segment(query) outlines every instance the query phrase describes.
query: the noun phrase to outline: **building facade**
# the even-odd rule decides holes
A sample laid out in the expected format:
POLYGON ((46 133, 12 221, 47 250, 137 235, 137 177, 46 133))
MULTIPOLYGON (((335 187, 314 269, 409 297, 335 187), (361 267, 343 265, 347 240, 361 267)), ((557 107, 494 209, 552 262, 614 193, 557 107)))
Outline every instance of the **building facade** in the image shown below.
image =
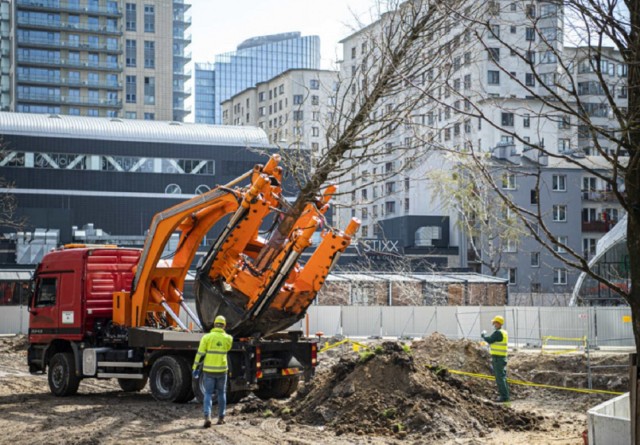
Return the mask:
POLYGON ((194 74, 195 83, 194 102, 194 123, 213 123, 215 98, 215 93, 214 89, 215 81, 215 76, 214 65, 211 63, 196 63, 194 74))
MULTIPOLYGON (((575 79, 585 108, 595 125, 611 128, 618 127, 602 91, 597 86, 597 77, 604 70, 607 82, 614 86, 619 106, 626 106, 626 67, 616 53, 606 49, 596 61, 585 48, 564 48, 563 33, 565 19, 562 7, 557 2, 545 1, 528 4, 517 2, 491 1, 486 3, 468 2, 459 9, 476 20, 457 20, 455 14, 446 17, 434 28, 417 56, 431 60, 419 77, 405 80, 407 99, 413 92, 424 93, 424 101, 414 108, 411 116, 397 116, 405 122, 378 144, 388 147, 370 160, 359 159, 349 178, 345 178, 338 220, 343 222, 356 215, 363 221, 359 234, 363 242, 381 245, 396 244, 406 253, 421 247, 425 255, 439 257, 444 267, 475 267, 478 263, 469 263, 467 234, 462 229, 460 210, 450 196, 442 193, 440 181, 456 165, 443 152, 491 153, 497 150, 508 150, 509 156, 521 157, 534 146, 543 146, 549 152, 564 156, 597 155, 610 140, 595 148, 588 130, 573 116, 562 114, 540 98, 555 93, 571 101, 559 86, 570 76, 575 79), (400 154, 409 147, 413 149, 411 159, 400 154)), ((611 194, 598 179, 574 170, 568 170, 564 204, 547 199, 544 205, 571 207, 571 221, 555 225, 559 236, 570 236, 571 249, 589 256, 598 240, 621 216, 611 194)), ((346 111, 364 100, 359 94, 361 84, 363 90, 381 56, 374 48, 381 48, 380 40, 393 25, 387 16, 344 39, 340 78, 353 89, 336 100, 346 102, 346 111)), ((566 271, 552 272, 561 267, 550 261, 553 267, 544 273, 530 267, 532 247, 525 247, 526 254, 513 259, 513 266, 505 265, 496 273, 512 281, 511 290, 526 292, 567 292, 576 275, 566 271)), ((397 108, 401 95, 382 103, 371 115, 379 116, 397 108)), ((524 195, 515 197, 526 201, 530 198, 528 189, 524 195)))
POLYGON ((314 157, 320 156, 326 147, 326 130, 332 106, 331 101, 335 94, 335 88, 338 78, 338 72, 323 70, 291 69, 271 79, 260 83, 233 96, 222 104, 222 116, 224 125, 247 125, 260 127, 267 133, 272 144, 285 148, 309 149, 314 157))
POLYGON ((188 112, 183 101, 190 93, 184 84, 191 75, 184 68, 190 60, 190 53, 186 49, 190 42, 188 31, 191 21, 188 11, 190 4, 182 0, 165 1, 161 0, 17 0, 12 2, 4 0, 0 3, 1 18, 0 42, 3 90, 0 102, 3 111, 8 111, 100 117, 121 117, 135 119, 182 121, 188 112))
MULTIPOLYGON (((200 101, 196 96, 196 114, 201 115, 201 123, 222 123, 221 103, 238 93, 259 83, 268 80, 289 69, 296 68, 320 69, 320 40, 318 36, 303 36, 298 32, 287 33, 250 38, 239 45, 235 51, 217 55, 213 66, 214 86, 214 99, 213 120, 209 119, 208 112, 201 111, 197 105, 208 106, 206 101, 200 101)), ((209 67, 202 64, 196 72, 196 85, 201 75, 205 79, 211 76, 209 67)))
MULTIPOLYGON (((11 188, 3 188, 2 192, 14 195, 18 204, 18 216, 26 216, 27 222, 23 231, 35 234, 36 229, 58 232, 60 244, 76 241, 82 236, 94 236, 88 241, 121 243, 129 237, 143 237, 156 213, 234 179, 253 168, 255 164, 264 162, 269 146, 265 132, 253 127, 220 127, 172 122, 144 122, 137 120, 14 113, 2 112, 0 116, 0 134, 4 142, 5 155, 0 165, 0 175, 9 183, 16 184, 11 188)), ((3 228, 6 233, 16 229, 3 228)))

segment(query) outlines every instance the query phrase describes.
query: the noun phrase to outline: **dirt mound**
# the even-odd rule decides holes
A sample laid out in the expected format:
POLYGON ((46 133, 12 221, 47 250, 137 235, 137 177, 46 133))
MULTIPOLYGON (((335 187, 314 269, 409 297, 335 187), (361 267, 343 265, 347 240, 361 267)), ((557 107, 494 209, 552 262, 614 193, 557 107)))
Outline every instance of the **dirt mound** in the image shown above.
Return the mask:
POLYGON ((18 335, 12 336, 0 337, 0 354, 5 353, 15 353, 19 352, 26 351, 28 347, 28 338, 24 335, 18 335))
POLYGON ((327 426, 335 430, 337 434, 347 433, 392 435, 403 436, 418 432, 425 440, 469 434, 482 436, 495 427, 507 430, 529 430, 535 428, 540 419, 534 414, 509 411, 503 406, 477 396, 467 383, 451 375, 443 368, 451 366, 446 357, 458 360, 456 352, 459 348, 469 353, 471 362, 475 360, 478 367, 482 369, 483 351, 469 342, 449 342, 441 336, 432 336, 410 350, 395 342, 384 342, 372 351, 366 352, 357 357, 343 357, 326 372, 319 376, 310 384, 301 389, 292 401, 293 415, 299 422, 327 426), (425 352, 433 343, 434 356, 428 356, 425 352))

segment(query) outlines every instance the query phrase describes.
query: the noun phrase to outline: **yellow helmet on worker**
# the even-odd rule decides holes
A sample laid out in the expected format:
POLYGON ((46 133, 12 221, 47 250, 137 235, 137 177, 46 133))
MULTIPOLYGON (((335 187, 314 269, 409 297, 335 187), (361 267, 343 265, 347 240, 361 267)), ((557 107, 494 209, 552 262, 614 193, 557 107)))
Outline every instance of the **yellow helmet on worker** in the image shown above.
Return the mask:
POLYGON ((217 315, 214 321, 214 325, 221 325, 226 326, 226 319, 224 316, 220 315, 217 315))
POLYGON ((504 319, 502 316, 498 315, 494 317, 491 322, 492 324, 497 322, 498 323, 501 325, 504 325, 504 319))

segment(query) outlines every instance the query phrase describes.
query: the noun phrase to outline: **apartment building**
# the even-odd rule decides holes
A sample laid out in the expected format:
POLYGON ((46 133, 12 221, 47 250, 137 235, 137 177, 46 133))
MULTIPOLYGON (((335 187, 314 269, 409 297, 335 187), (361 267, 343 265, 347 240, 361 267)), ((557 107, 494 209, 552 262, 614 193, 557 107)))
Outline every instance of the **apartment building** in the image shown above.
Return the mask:
POLYGON ((222 104, 222 123, 226 125, 245 125, 261 127, 268 135, 270 142, 282 148, 294 148, 309 149, 316 159, 326 148, 326 136, 327 120, 330 120, 338 75, 336 71, 303 69, 291 69, 271 79, 260 83, 233 96, 222 104))
MULTIPOLYGON (((429 255, 438 255, 438 249, 449 249, 444 267, 469 267, 467 235, 460 230, 460 211, 451 205, 451 198, 436 192, 438 178, 454 167, 451 158, 433 151, 443 149, 456 152, 490 153, 507 150, 509 157, 520 158, 537 145, 557 154, 595 155, 601 153, 575 116, 560 113, 539 98, 555 94, 571 100, 558 86, 570 75, 576 80, 588 114, 603 119, 597 125, 616 127, 609 107, 603 103, 603 92, 597 88, 594 66, 604 66, 622 104, 626 97, 626 68, 612 50, 593 61, 585 48, 565 48, 563 32, 565 19, 561 5, 552 1, 525 2, 496 0, 484 3, 469 2, 460 11, 476 20, 461 20, 453 14, 431 33, 419 56, 432 63, 419 77, 405 82, 407 98, 420 89, 428 91, 424 100, 395 132, 380 143, 389 147, 369 162, 359 160, 350 180, 343 181, 351 190, 341 196, 342 211, 337 215, 342 222, 355 215, 363 219, 360 234, 362 241, 393 240, 407 251, 420 247, 426 248, 429 255), (397 157, 408 146, 421 158, 408 160, 397 157), (377 182, 367 178, 380 177, 377 182), (559 63, 559 54, 565 63, 559 63)), ((548 206, 571 206, 570 242, 575 251, 589 255, 595 242, 621 215, 610 194, 597 179, 571 169, 566 172, 567 180, 564 204, 556 203, 548 196, 539 196, 548 206)), ((342 40, 343 59, 339 76, 348 84, 359 86, 376 63, 375 41, 390 29, 388 16, 342 40)), ((576 279, 569 273, 543 274, 530 272, 531 247, 512 254, 513 266, 505 266, 497 273, 511 280, 514 291, 554 292, 576 279), (514 269, 519 270, 513 280, 514 269)), ((378 111, 393 110, 397 103, 382 103, 378 111)), ((346 94, 345 99, 355 105, 362 97, 346 94)), ((567 223, 558 225, 558 231, 568 228, 567 223)), ((554 173, 549 173, 551 185, 554 173)))
MULTIPOLYGON (((320 69, 320 40, 318 36, 302 36, 299 31, 279 34, 253 37, 242 42, 235 51, 216 55, 213 67, 202 64, 197 67, 196 74, 196 84, 200 83, 200 79, 208 79, 213 77, 214 110, 208 110, 208 100, 200 100, 196 91, 196 113, 199 117, 198 123, 223 123, 221 104, 234 95, 246 89, 254 86, 259 82, 264 82, 289 69, 297 68, 306 69, 320 69)), ((205 90, 203 94, 209 95, 211 90, 205 90)))
POLYGON ((188 31, 191 21, 188 11, 191 5, 183 0, 129 0, 1 0, 0 40, 3 92, 0 101, 3 111, 157 120, 173 120, 182 121, 189 111, 183 101, 191 94, 184 84, 191 76, 185 69, 191 55, 186 49, 191 39, 188 31))

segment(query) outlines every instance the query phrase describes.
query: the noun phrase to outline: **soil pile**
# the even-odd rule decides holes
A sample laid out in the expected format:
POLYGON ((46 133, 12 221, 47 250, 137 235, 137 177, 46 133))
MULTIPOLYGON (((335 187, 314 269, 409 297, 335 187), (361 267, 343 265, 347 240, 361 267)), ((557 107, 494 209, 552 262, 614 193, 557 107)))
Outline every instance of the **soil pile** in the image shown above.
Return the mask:
POLYGON ((26 351, 28 347, 28 341, 26 336, 22 335, 15 336, 0 336, 0 354, 6 354, 17 353, 22 351, 26 351))
POLYGON ((292 415, 300 422, 331 427, 338 434, 348 433, 403 436, 419 432, 423 438, 437 439, 467 435, 482 436, 495 428, 507 430, 533 430, 540 421, 537 415, 525 412, 514 412, 505 407, 478 396, 466 382, 449 374, 444 368, 465 359, 478 371, 487 371, 485 351, 471 342, 451 342, 436 333, 410 350, 395 342, 385 342, 359 356, 344 356, 326 372, 318 375, 314 381, 300 390, 289 406, 293 409, 292 415))

